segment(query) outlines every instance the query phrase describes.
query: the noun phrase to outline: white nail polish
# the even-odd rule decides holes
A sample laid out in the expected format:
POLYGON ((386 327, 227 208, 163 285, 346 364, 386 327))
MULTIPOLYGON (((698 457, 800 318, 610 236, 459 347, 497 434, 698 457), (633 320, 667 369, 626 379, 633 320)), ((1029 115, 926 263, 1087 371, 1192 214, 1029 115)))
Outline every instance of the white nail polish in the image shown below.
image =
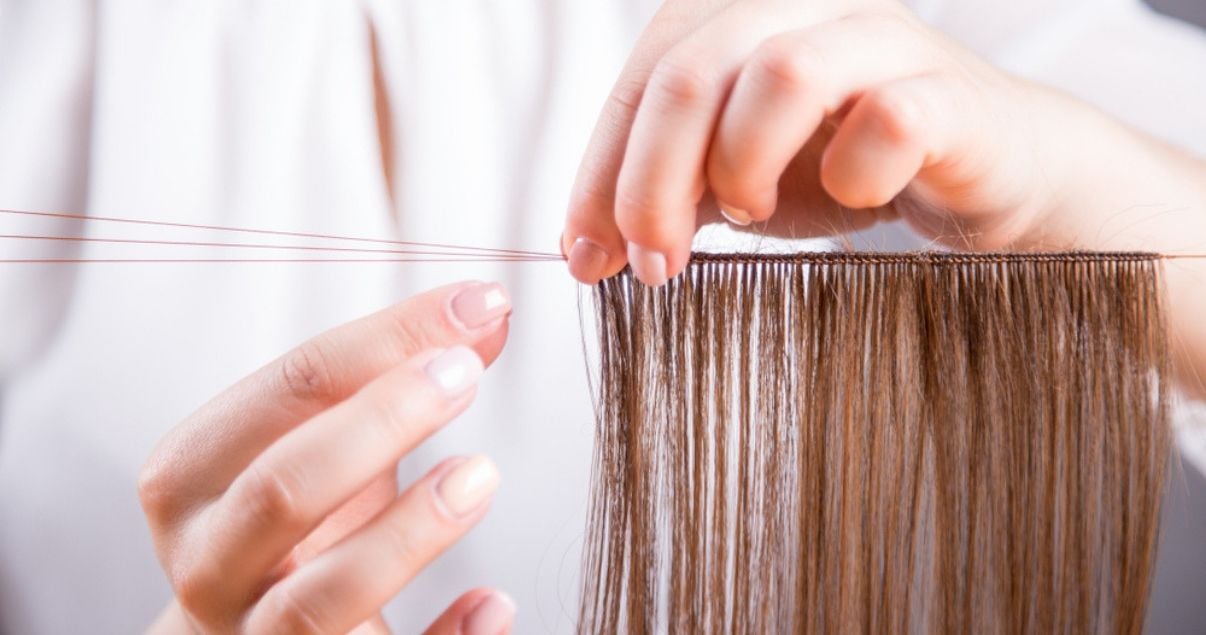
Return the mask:
POLYGON ((445 394, 450 397, 458 396, 476 384, 483 372, 483 364, 480 358, 472 349, 462 346, 458 346, 445 351, 426 364, 425 371, 435 385, 445 394))
POLYGON ((496 491, 500 480, 499 471, 493 462, 485 456, 479 455, 464 460, 443 477, 436 487, 436 491, 445 507, 451 515, 458 517, 463 516, 476 510, 496 491))

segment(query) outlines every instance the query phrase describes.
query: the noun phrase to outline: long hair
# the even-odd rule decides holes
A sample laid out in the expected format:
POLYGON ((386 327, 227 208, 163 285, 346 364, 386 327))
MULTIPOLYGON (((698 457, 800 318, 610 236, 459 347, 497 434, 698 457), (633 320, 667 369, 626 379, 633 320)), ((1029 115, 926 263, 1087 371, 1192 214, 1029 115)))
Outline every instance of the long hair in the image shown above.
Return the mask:
POLYGON ((599 335, 598 420, 579 619, 581 632, 912 633, 1135 633, 1142 629, 1157 541, 1159 509, 1169 453, 1168 364, 1158 257, 1144 253, 1077 254, 817 253, 771 256, 697 254, 683 275, 654 290, 636 282, 628 271, 598 284, 595 294, 599 335))

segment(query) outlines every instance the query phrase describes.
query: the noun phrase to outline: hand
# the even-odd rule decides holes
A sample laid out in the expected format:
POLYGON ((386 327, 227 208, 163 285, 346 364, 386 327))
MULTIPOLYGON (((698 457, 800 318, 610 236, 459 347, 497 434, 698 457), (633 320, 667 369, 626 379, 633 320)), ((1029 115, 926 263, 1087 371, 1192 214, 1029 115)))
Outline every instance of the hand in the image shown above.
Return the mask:
POLYGON ((902 217, 922 233, 951 245, 987 249, 1039 242, 1036 230, 1054 207, 1066 200, 1070 166, 1099 150, 1092 143, 1106 137, 1095 130, 1076 138, 1077 123, 1093 119, 1087 107, 1002 73, 922 23, 896 0, 682 0, 667 2, 644 33, 605 106, 579 171, 562 240, 574 276, 587 284, 615 273, 628 261, 642 282, 658 285, 685 268, 694 231, 720 208, 737 225, 769 220, 759 231, 794 236, 829 234, 860 229, 881 220, 902 217))
MULTIPOLYGON (((160 559, 176 594, 153 630, 162 632, 333 633, 385 631, 378 610, 429 563, 483 518, 499 478, 493 463, 484 456, 448 459, 398 496, 394 472, 401 457, 470 405, 482 369, 496 358, 505 342, 510 303, 500 285, 466 283, 437 289, 317 337, 233 386, 173 430, 151 456, 140 477, 140 495, 160 559)), ((463 594, 432 626, 430 633, 496 634, 509 631, 515 608, 504 595, 485 588, 463 594)))
MULTIPOLYGON (((668 0, 645 31, 607 101, 577 175, 561 245, 574 277, 588 284, 618 272, 628 261, 642 282, 659 285, 685 268, 696 226, 717 219, 721 207, 735 224, 758 222, 757 231, 795 237, 850 232, 886 219, 903 218, 923 234, 948 245, 972 249, 1068 249, 1135 250, 1172 254, 1206 253, 1206 162, 1141 134, 1078 101, 999 71, 922 23, 895 0, 668 0)), ((1206 397, 1206 293, 1206 260, 1183 260, 1164 266, 1177 374, 1189 391, 1206 397)))

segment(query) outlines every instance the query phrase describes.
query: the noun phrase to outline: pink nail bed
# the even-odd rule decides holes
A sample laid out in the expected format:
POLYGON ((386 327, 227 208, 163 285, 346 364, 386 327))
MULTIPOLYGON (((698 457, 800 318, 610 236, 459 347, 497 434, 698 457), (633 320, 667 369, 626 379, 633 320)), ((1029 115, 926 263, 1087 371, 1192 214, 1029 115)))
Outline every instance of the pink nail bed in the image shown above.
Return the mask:
POLYGON ((668 281, 666 257, 662 253, 647 249, 635 243, 628 243, 628 258, 633 271, 641 282, 650 286, 659 286, 668 281))
POLYGON ((567 258, 570 273, 576 279, 584 283, 591 284, 597 283, 603 277, 609 257, 605 250, 597 244, 585 238, 578 238, 572 245, 567 258))
POLYGON ((467 329, 475 329, 486 325, 509 313, 511 309, 511 304, 509 296, 502 285, 497 283, 480 283, 462 288, 451 300, 451 306, 454 317, 467 329))

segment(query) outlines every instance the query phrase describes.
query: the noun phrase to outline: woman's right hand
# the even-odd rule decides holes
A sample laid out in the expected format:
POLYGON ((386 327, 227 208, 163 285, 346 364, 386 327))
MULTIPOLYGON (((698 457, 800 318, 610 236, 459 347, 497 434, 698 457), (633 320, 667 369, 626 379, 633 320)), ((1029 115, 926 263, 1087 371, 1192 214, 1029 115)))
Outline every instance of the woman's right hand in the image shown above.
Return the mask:
MULTIPOLYGON (((486 456, 447 459, 398 496, 394 473, 399 459, 470 405, 482 369, 497 357, 506 339, 510 302, 501 285, 464 283, 430 291, 391 308, 318 336, 231 387, 170 432, 154 452, 140 476, 139 493, 161 561, 176 597, 157 622, 153 632, 337 633, 386 631, 379 609, 423 568, 468 531, 485 514, 500 475, 486 456)), ((510 631, 515 606, 501 593, 480 587, 459 597, 432 626, 430 633, 496 634, 510 631)))

